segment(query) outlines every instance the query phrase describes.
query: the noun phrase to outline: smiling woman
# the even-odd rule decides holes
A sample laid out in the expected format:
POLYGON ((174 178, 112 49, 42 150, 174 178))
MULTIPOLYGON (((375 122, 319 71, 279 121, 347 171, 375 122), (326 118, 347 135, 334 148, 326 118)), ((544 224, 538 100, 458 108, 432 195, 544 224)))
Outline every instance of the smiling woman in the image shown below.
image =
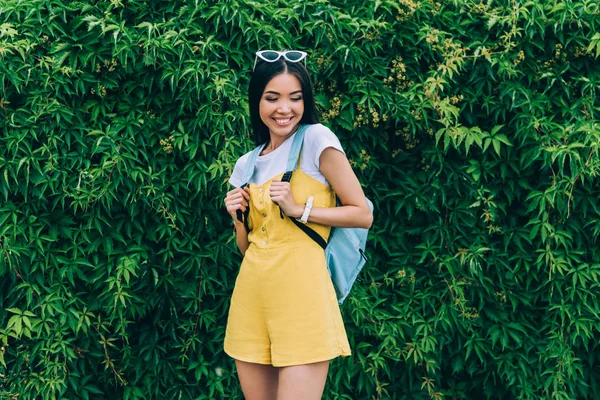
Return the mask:
POLYGON ((304 103, 302 93, 302 86, 298 78, 294 75, 287 73, 283 73, 274 77, 267 85, 261 98, 259 106, 259 112, 261 121, 267 126, 271 134, 271 139, 269 145, 264 148, 263 155, 271 152, 290 136, 295 132, 304 113, 304 103))
POLYGON ((257 148, 250 162, 250 153, 244 155, 236 163, 230 182, 235 188, 227 193, 225 200, 227 210, 234 219, 237 244, 244 257, 232 296, 224 346, 225 352, 234 358, 244 394, 247 399, 321 399, 331 358, 350 355, 350 349, 334 289, 328 272, 323 249, 292 222, 291 217, 308 225, 327 241, 332 226, 369 227, 372 221, 372 214, 360 185, 336 136, 318 121, 311 83, 305 67, 302 63, 281 57, 266 60, 261 56, 250 82, 249 91, 250 112, 257 148), (290 182, 282 181, 293 142, 301 143, 302 152, 298 167, 290 182), (255 167, 249 181, 245 181, 244 172, 254 162, 255 167), (336 194, 344 206, 335 208, 336 194), (238 220, 238 213, 246 218, 238 220))
MULTIPOLYGON (((283 124, 286 118, 295 117, 288 123, 294 129, 286 131, 290 134, 297 128, 298 123, 305 124, 317 124, 319 121, 313 94, 312 85, 307 71, 302 62, 288 62, 283 56, 274 62, 265 62, 258 58, 258 62, 249 84, 248 95, 250 114, 255 143, 259 145, 271 141, 270 129, 277 126, 267 124, 273 122, 278 123, 273 118, 278 118, 283 124), (270 111, 269 115, 265 114, 270 111)), ((277 128, 277 132, 282 132, 277 128)))

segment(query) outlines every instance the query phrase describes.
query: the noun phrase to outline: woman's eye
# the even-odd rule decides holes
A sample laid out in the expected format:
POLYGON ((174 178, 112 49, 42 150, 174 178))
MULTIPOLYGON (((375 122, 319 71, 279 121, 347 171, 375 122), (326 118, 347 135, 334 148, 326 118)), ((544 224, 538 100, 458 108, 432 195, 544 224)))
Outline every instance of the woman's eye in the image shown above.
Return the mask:
MULTIPOLYGON (((268 97, 264 99, 269 102, 275 102, 279 100, 278 98, 268 98, 268 97)), ((300 101, 304 98, 300 97, 295 97, 297 98, 291 98, 292 101, 300 101)))

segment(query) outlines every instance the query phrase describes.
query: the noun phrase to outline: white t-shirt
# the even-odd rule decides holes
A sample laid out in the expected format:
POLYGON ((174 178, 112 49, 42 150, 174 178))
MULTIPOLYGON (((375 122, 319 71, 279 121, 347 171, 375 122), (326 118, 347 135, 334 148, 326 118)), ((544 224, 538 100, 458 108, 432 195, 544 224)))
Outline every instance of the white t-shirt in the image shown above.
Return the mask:
MULTIPOLYGON (((300 169, 306 174, 328 186, 330 186, 326 179, 321 173, 319 169, 319 159, 321 154, 326 148, 331 147, 344 152, 338 138, 330 129, 321 124, 313 124, 306 129, 301 154, 300 169)), ((257 157, 256 166, 253 175, 248 183, 253 183, 261 185, 276 176, 286 171, 289 154, 295 133, 276 149, 270 153, 257 157)), ((229 181, 234 187, 238 187, 247 182, 242 182, 246 163, 250 155, 250 151, 241 157, 237 161, 229 181)))

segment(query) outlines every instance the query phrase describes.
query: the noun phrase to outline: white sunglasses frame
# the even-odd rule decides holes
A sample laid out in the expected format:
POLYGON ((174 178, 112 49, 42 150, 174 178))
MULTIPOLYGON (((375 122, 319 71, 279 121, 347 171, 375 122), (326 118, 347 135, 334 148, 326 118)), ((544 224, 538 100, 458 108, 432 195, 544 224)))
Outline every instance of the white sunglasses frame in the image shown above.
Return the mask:
POLYGON ((256 52, 255 60, 253 70, 253 72, 255 68, 258 60, 258 58, 266 62, 274 62, 278 61, 282 57, 289 62, 300 62, 304 60, 304 64, 306 68, 306 59, 308 54, 306 52, 298 50, 277 51, 275 50, 262 50, 256 52), (265 52, 273 52, 278 54, 278 57, 274 60, 266 59, 261 55, 265 52), (287 57, 287 52, 296 52, 301 54, 301 58, 297 60, 292 60, 287 57))

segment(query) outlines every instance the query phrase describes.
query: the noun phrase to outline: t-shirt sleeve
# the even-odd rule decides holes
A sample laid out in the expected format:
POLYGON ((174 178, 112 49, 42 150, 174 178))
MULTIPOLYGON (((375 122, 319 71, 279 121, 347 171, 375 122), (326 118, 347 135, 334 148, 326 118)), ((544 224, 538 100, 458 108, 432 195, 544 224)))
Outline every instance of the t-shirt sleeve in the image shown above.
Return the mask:
POLYGON ((229 179, 229 183, 233 186, 237 188, 241 187, 242 183, 243 184, 247 182, 242 182, 244 175, 244 170, 247 161, 249 157, 250 153, 247 153, 241 157, 237 160, 233 170, 232 174, 229 179))
POLYGON ((314 157, 312 161, 318 170, 320 166, 320 156, 325 149, 331 147, 345 154, 340 142, 336 135, 328 128, 321 124, 316 124, 307 130, 304 145, 310 149, 310 154, 314 157))

